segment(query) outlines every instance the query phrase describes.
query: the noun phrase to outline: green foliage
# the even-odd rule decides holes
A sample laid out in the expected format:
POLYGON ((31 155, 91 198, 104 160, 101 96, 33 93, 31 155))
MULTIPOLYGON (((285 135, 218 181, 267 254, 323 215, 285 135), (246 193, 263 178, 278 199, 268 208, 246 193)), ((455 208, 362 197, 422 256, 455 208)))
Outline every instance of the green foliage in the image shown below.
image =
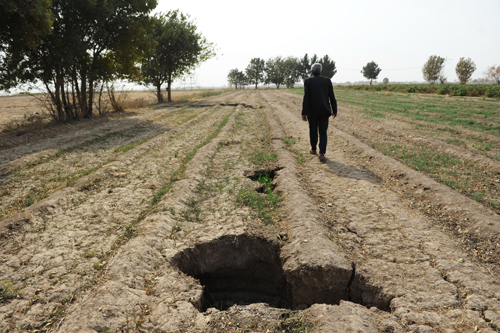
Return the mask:
POLYGON ((272 190, 271 184, 272 178, 270 174, 263 174, 258 177, 258 182, 265 185, 264 193, 258 193, 252 187, 247 187, 240 189, 236 197, 237 203, 243 204, 257 210, 257 215, 267 223, 271 223, 276 214, 275 210, 280 201, 279 195, 272 190))
POLYGON ((245 71, 246 71, 246 76, 248 79, 249 83, 254 84, 255 84, 255 89, 257 89, 258 84, 264 81, 265 67, 265 62, 263 59, 257 58, 253 58, 250 62, 245 71))
POLYGON ((436 82, 439 78, 444 68, 445 59, 442 57, 434 55, 431 55, 427 61, 424 65, 422 69, 423 76, 425 80, 432 84, 436 82))
POLYGON ((372 61, 368 63, 367 64, 367 65, 363 67, 361 72, 365 78, 370 80, 370 85, 372 85, 372 83, 373 79, 377 79, 378 76, 382 69, 379 68, 377 64, 373 61, 372 61))
POLYGON ((389 79, 388 78, 384 78, 383 80, 383 84, 386 85, 389 83, 389 79))
POLYGON ((324 55, 321 59, 315 54, 309 59, 307 52, 304 57, 298 60, 298 68, 301 78, 304 80, 310 76, 311 72, 311 66, 315 63, 320 63, 322 66, 322 70, 321 75, 330 78, 332 78, 337 72, 335 61, 333 61, 328 55, 324 55))
POLYGON ((318 60, 318 61, 322 66, 322 70, 321 75, 327 77, 331 79, 337 72, 335 61, 331 60, 328 55, 324 55, 323 57, 318 60))
POLYGON ((148 14, 156 5, 156 0, 143 1, 137 0, 114 0, 102 1, 80 0, 53 0, 48 10, 53 23, 50 33, 42 35, 31 48, 15 48, 15 41, 9 41, 1 58, 0 69, 0 89, 8 89, 23 83, 41 83, 48 92, 47 108, 57 121, 66 121, 84 117, 89 118, 93 116, 94 95, 99 82, 106 82, 116 78, 130 78, 137 74, 136 62, 150 46, 145 34, 150 20, 148 14))
POLYGON ((15 289, 14 289, 10 280, 8 280, 0 282, 0 303, 4 303, 9 301, 11 299, 15 298, 17 293, 15 289))
POLYGON ((456 96, 464 96, 477 97, 481 96, 494 97, 500 97, 500 86, 488 84, 471 84, 467 85, 447 84, 438 85, 418 84, 392 84, 390 85, 374 85, 370 86, 364 85, 337 86, 336 89, 362 90, 383 91, 387 91, 407 93, 419 93, 432 94, 456 96))
POLYGON ((290 137, 287 137, 283 139, 283 142, 288 146, 290 146, 296 143, 297 141, 297 140, 290 137))
POLYGON ((469 58, 465 59, 466 58, 462 57, 457 64, 455 70, 461 84, 466 84, 469 80, 473 73, 476 69, 476 66, 474 62, 469 58))
POLYGON ((376 149, 381 151, 385 154, 390 156, 399 158, 416 170, 433 174, 437 173, 439 169, 448 168, 462 164, 462 162, 459 158, 449 155, 442 154, 438 152, 428 150, 424 148, 419 148, 402 146, 397 144, 391 145, 380 144, 375 141, 374 145, 376 149))
POLYGON ((0 22, 2 22, 0 30, 0 51, 7 47, 7 54, 21 54, 23 50, 36 48, 41 38, 49 34, 53 20, 50 12, 51 0, 14 0, 14 1, 0 0, 0 22))
POLYGON ((286 73, 284 64, 285 60, 280 56, 268 59, 266 62, 266 79, 265 81, 267 84, 272 83, 276 85, 277 89, 286 82, 286 73))
POLYGON ((284 59, 283 64, 283 68, 285 75, 285 81, 287 88, 293 88, 295 83, 300 81, 301 76, 300 73, 300 66, 299 59, 298 59, 294 57, 288 57, 284 59))
POLYGON ((485 94, 488 97, 500 97, 500 85, 491 85, 486 89, 485 94))
POLYGON ((262 166, 265 165, 270 162, 275 162, 277 159, 277 153, 273 152, 266 154, 266 153, 262 151, 258 151, 251 159, 252 162, 258 166, 262 166))
POLYGON ((244 72, 237 70, 239 69, 232 69, 229 73, 227 77, 228 82, 230 86, 234 86, 236 90, 237 89, 239 88, 241 89, 248 85, 248 79, 244 72))
POLYGON ((157 97, 159 102, 163 101, 161 94, 161 88, 162 84, 167 83, 168 102, 171 102, 171 84, 176 79, 191 74, 194 69, 207 60, 215 56, 214 44, 210 43, 198 32, 195 23, 189 20, 190 16, 182 13, 178 10, 174 10, 164 14, 157 14, 153 19, 153 23, 154 27, 150 37, 157 45, 154 52, 150 52, 142 64, 141 69, 144 83, 154 85, 157 89, 157 97))

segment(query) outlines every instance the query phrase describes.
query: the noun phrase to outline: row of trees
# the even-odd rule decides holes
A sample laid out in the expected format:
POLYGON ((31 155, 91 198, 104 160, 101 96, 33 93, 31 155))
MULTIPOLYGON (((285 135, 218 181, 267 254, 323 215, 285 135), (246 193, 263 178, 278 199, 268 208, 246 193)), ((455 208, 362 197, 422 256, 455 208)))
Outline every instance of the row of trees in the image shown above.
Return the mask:
POLYGON ((285 58, 280 56, 271 58, 266 61, 260 58, 253 58, 243 72, 237 69, 231 69, 227 77, 228 83, 236 88, 243 88, 248 85, 254 85, 256 90, 259 84, 275 84, 278 89, 284 84, 289 88, 293 88, 295 83, 309 77, 311 65, 315 63, 321 63, 323 67, 322 75, 331 78, 337 73, 335 62, 327 55, 320 58, 315 54, 310 58, 306 53, 303 58, 287 57, 285 58))
POLYGON ((11 1, 0 1, 0 19, 4 24, 0 28, 0 90, 8 90, 23 84, 42 85, 48 93, 49 99, 48 107, 55 120, 62 121, 93 117, 94 105, 99 106, 95 99, 100 100, 104 88, 116 80, 131 80, 156 85, 159 102, 163 101, 161 85, 167 83, 169 101, 171 84, 174 79, 187 74, 200 63, 215 55, 214 48, 196 29, 188 16, 174 10, 164 15, 148 16, 157 4, 156 0, 16 0, 11 1))
MULTIPOLYGON (((444 73, 444 70, 446 59, 436 55, 431 55, 423 67, 422 71, 424 79, 431 84, 435 83, 439 81, 442 84, 446 83, 447 79, 444 73)), ((476 70, 477 68, 474 62, 469 58, 461 57, 455 68, 455 71, 459 80, 460 84, 466 84, 470 79, 472 75, 476 70)), ((484 73, 488 79, 495 81, 500 85, 500 67, 490 66, 484 73)))

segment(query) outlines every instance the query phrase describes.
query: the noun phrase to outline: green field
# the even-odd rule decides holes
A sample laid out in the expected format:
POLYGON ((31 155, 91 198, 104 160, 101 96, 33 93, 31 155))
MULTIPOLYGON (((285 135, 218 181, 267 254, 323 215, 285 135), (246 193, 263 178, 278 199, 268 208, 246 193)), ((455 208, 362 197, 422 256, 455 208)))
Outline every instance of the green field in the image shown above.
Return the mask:
MULTIPOLYGON (((349 116, 364 118, 364 123, 356 123, 350 130, 367 144, 385 154, 471 198, 500 213, 500 184, 495 181, 500 178, 500 138, 500 100, 482 97, 463 97, 381 91, 345 89, 335 86, 335 93, 339 107, 339 120, 344 119, 350 126, 349 116), (413 139, 416 136, 432 139, 434 143, 432 147, 413 139), (485 156, 480 161, 464 157, 478 154, 485 156), (399 130, 404 135, 392 135, 391 129, 399 130), (444 147, 446 142, 451 145, 444 147)), ((303 94, 302 88, 295 88, 294 93, 303 94)), ((344 126, 335 124, 342 130, 348 130, 344 126)))

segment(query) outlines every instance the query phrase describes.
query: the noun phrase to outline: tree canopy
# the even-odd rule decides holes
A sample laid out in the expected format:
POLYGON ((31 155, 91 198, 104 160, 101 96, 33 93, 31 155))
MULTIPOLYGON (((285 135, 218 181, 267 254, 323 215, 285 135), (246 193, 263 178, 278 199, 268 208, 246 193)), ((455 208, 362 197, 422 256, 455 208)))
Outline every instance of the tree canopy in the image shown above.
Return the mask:
POLYGON ((311 66, 315 63, 320 63, 322 66, 322 70, 321 75, 327 77, 331 79, 337 72, 335 61, 333 61, 328 55, 324 55, 321 59, 315 54, 309 59, 307 52, 302 59, 301 57, 298 61, 299 65, 298 64, 300 75, 304 81, 307 78, 311 75, 311 66))
POLYGON ((476 66, 474 62, 469 58, 465 59, 466 58, 462 57, 457 64, 455 70, 460 82, 460 84, 466 84, 476 69, 476 66))
POLYGON ((271 58, 266 61, 266 83, 272 83, 276 85, 278 90, 281 85, 285 84, 286 78, 286 72, 284 66, 284 59, 280 56, 271 58))
POLYGON ((242 88, 248 84, 248 80, 245 74, 237 69, 232 69, 227 76, 228 82, 230 85, 235 87, 235 89, 242 88))
POLYGON ((53 23, 51 12, 51 0, 0 0, 0 22, 2 22, 0 29, 0 50, 6 50, 10 54, 18 53, 27 48, 30 49, 36 48, 40 38, 50 33, 52 23, 53 23))
POLYGON ((372 85, 372 83, 373 79, 377 79, 378 76, 382 69, 379 68, 377 64, 373 61, 369 62, 367 65, 363 67, 361 72, 365 78, 370 80, 370 85, 372 85))
MULTIPOLYGON (((50 33, 44 34, 28 48, 15 48, 12 40, 3 40, 5 52, 0 57, 0 89, 8 89, 22 83, 34 83, 41 82, 50 96, 50 111, 56 120, 65 121, 82 117, 92 118, 95 88, 98 83, 108 81, 114 78, 129 78, 139 73, 135 62, 152 46, 146 37, 146 31, 150 21, 149 12, 156 7, 156 0, 109 0, 105 1, 85 0, 52 0, 48 8, 52 22, 50 33)), ((40 0, 41 5, 48 3, 40 0)), ((39 11, 46 13, 44 9, 39 11)), ((41 23, 44 27, 47 23, 41 23)))
POLYGON ((436 82, 439 78, 443 76, 442 72, 444 68, 445 58, 439 56, 433 55, 432 54, 424 65, 422 69, 423 76, 425 80, 432 84, 436 82))
POLYGON ((164 14, 157 14, 153 19, 153 31, 152 38, 157 44, 155 51, 149 54, 142 64, 142 69, 143 81, 147 84, 152 84, 156 86, 158 101, 163 101, 161 94, 161 85, 166 82, 167 84, 168 101, 171 102, 171 85, 174 80, 187 75, 191 74, 193 70, 203 62, 215 56, 214 44, 208 42, 204 36, 198 31, 196 25, 190 20, 190 16, 182 13, 178 10, 174 10, 164 14))
POLYGON ((246 71, 246 76, 251 84, 255 84, 255 89, 257 89, 258 84, 264 81, 265 73, 265 62, 263 59, 257 58, 253 58, 250 62, 245 71, 246 71))

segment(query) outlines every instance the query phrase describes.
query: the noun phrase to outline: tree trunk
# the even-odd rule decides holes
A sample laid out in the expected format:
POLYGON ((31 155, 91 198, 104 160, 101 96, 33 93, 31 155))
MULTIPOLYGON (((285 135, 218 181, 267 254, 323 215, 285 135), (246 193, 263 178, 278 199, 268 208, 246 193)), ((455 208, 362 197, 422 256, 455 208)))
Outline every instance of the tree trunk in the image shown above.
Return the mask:
POLYGON ((372 80, 374 79, 370 79, 370 85, 372 85, 372 80))
POLYGON ((81 115, 85 118, 87 118, 88 107, 87 106, 87 95, 86 76, 84 71, 82 68, 81 75, 81 84, 80 95, 81 95, 80 99, 80 103, 81 115))
POLYGON ((255 89, 257 89, 258 83, 258 81, 256 81, 255 84, 255 89))
POLYGON ((88 109, 87 116, 88 118, 92 118, 93 116, 93 106, 94 88, 94 81, 92 78, 90 81, 89 79, 88 102, 88 109))
POLYGON ((163 97, 161 91, 161 84, 157 83, 156 85, 157 91, 157 95, 158 103, 163 103, 164 101, 163 102, 163 97))
POLYGON ((170 74, 167 80, 167 88, 168 96, 167 101, 169 102, 173 101, 171 99, 171 84, 172 82, 170 74))
POLYGON ((75 110, 74 108, 75 117, 78 118, 82 115, 81 111, 82 101, 81 95, 78 83, 77 76, 76 68, 74 66, 72 76, 73 80, 72 84, 74 87, 73 97, 74 105, 75 110), (76 92, 76 100, 75 97, 75 90, 76 92), (76 102, 78 102, 78 106, 77 104, 76 102))

